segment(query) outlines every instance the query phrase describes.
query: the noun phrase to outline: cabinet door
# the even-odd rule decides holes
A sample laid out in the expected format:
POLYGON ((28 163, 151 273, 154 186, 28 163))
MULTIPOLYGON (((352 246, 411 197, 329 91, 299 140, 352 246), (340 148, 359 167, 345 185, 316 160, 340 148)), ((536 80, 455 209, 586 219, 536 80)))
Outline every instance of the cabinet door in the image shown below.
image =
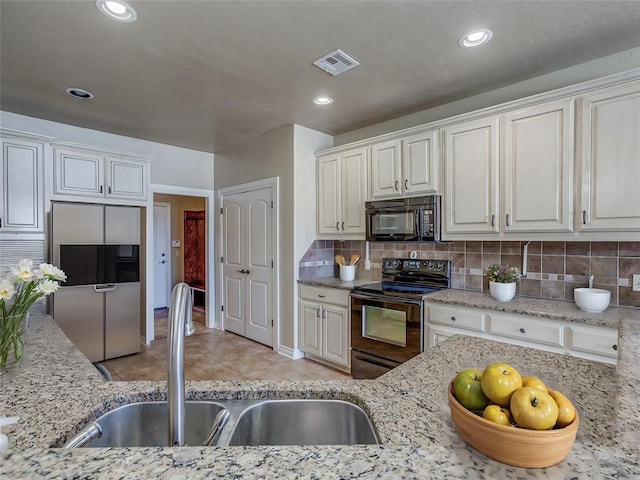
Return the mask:
POLYGON ((443 207, 444 217, 444 234, 469 233, 498 233, 498 191, 498 118, 491 117, 472 121, 444 128, 445 146, 445 198, 443 207))
POLYGON ((349 313, 349 309, 344 307, 328 304, 324 304, 322 311, 322 319, 323 329, 322 333, 323 339, 323 346, 322 357, 327 360, 343 366, 349 366, 350 358, 350 350, 349 313))
POLYGON ((514 232, 572 232, 573 170, 574 150, 573 146, 574 124, 573 100, 561 100, 508 113, 504 117, 504 141, 501 170, 503 174, 504 210, 500 223, 505 226, 505 233, 514 232))
POLYGON ((341 186, 342 190, 341 199, 341 213, 340 232, 344 234, 365 234, 365 201, 367 196, 366 185, 366 174, 367 152, 367 148, 363 148, 341 154, 341 186))
POLYGON ((135 199, 142 200, 146 199, 147 169, 147 164, 130 160, 110 157, 106 157, 107 181, 106 196, 113 198, 135 199))
POLYGON ((70 150, 56 149, 54 168, 54 194, 100 197, 104 197, 104 157, 100 155, 94 154, 87 152, 79 152, 70 150))
POLYGON ((42 143, 31 142, 15 139, 2 139, 2 161, 0 165, 0 232, 43 232, 43 154, 44 148, 42 143))
POLYGON ((402 139, 402 171, 401 186, 405 196, 412 196, 420 194, 438 194, 440 191, 440 165, 439 144, 438 140, 439 134, 439 130, 417 134, 406 138, 402 139))
POLYGON ((374 145, 371 148, 371 198, 375 200, 378 199, 398 197, 402 195, 401 178, 401 144, 399 140, 394 140, 374 145))
POLYGON ((318 158, 318 234, 336 234, 340 232, 341 202, 341 183, 340 160, 340 156, 336 154, 318 158))
POLYGON ((608 89, 584 96, 582 118, 582 155, 581 162, 582 184, 582 208, 580 222, 582 231, 640 231, 640 157, 640 81, 628 86, 608 89))
POLYGON ((303 352, 313 354, 318 356, 322 356, 322 330, 321 307, 319 303, 313 302, 306 300, 299 300, 299 318, 301 322, 300 327, 300 348, 303 352))

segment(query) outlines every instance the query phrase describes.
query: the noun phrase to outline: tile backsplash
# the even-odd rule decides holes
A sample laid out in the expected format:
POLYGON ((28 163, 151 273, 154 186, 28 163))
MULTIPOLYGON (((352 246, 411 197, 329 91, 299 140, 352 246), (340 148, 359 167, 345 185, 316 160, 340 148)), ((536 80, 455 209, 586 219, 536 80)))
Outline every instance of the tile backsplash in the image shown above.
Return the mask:
POLYGON ((357 269, 356 279, 379 281, 381 276, 381 264, 384 257, 409 258, 410 251, 417 251, 419 258, 447 259, 452 261, 452 288, 473 291, 488 291, 488 282, 485 272, 489 265, 496 263, 507 264, 522 268, 523 248, 528 242, 527 275, 518 282, 518 293, 522 296, 573 301, 573 288, 587 286, 590 275, 594 275, 594 286, 612 291, 611 305, 640 307, 640 292, 632 292, 632 274, 640 274, 640 242, 579 242, 462 241, 439 243, 395 243, 369 242, 369 253, 372 270, 365 270, 365 241, 331 241, 319 240, 314 242, 299 264, 299 279, 337 276, 334 255, 341 254, 348 258, 353 253, 359 253, 362 257, 357 269))

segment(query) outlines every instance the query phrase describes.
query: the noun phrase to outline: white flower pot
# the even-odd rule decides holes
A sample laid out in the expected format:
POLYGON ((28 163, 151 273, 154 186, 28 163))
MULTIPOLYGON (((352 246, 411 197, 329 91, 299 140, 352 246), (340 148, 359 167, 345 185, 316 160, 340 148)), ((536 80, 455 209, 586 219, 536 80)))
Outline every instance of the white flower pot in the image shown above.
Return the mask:
POLYGON ((490 295, 496 300, 501 302, 505 302, 509 301, 514 297, 516 290, 516 283, 499 283, 491 281, 490 280, 489 285, 490 295))

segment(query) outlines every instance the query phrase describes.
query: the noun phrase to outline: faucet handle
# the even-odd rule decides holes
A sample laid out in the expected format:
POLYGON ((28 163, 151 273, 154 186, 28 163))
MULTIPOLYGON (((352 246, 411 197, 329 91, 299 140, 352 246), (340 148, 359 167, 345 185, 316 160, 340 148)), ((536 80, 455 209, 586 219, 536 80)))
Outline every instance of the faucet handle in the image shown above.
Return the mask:
POLYGON ((589 282, 588 284, 589 288, 593 288, 594 275, 590 275, 589 278, 589 282))

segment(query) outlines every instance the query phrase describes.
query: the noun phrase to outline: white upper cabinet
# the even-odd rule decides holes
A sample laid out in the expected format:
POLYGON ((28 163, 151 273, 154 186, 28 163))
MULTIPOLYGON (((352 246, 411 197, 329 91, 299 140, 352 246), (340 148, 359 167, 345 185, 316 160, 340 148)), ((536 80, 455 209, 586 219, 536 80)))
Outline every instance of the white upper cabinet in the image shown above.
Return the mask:
POLYGON ((574 104, 572 100, 560 100, 512 111, 507 113, 453 125, 444 129, 445 147, 445 167, 444 234, 446 238, 480 235, 484 238, 512 238, 522 233, 572 232, 574 134, 574 104))
POLYGON ((497 116, 464 122, 444 129, 444 166, 445 190, 442 221, 444 234, 486 234, 498 236, 499 228, 498 223, 499 213, 499 175, 498 134, 499 120, 497 116))
POLYGON ((87 147, 77 147, 62 145, 55 145, 55 153, 53 183, 53 198, 60 199, 84 196, 86 200, 95 199, 102 201, 115 200, 119 203, 123 200, 127 203, 141 203, 146 201, 147 196, 149 163, 147 158, 126 154, 120 155, 102 151, 87 147))
POLYGON ((440 156, 438 140, 439 130, 433 130, 398 139, 372 145, 371 172, 370 178, 371 184, 371 196, 373 200, 406 196, 415 196, 423 194, 438 194, 440 189, 440 156))
POLYGON ((583 96, 582 119, 581 191, 581 208, 577 213, 577 223, 583 232, 612 231, 640 231, 640 82, 635 82, 629 85, 604 89, 583 96))
POLYGON ((43 219, 44 215, 44 176, 43 172, 45 148, 47 148, 47 139, 40 140, 35 137, 19 136, 3 131, 1 135, 2 149, 2 160, 0 164, 0 233, 44 233, 43 219))
POLYGON ((506 234, 516 232, 570 232, 573 228, 572 207, 573 203, 574 119, 574 102, 570 100, 560 100, 511 112, 503 116, 503 140, 501 168, 502 174, 504 217, 500 219, 506 234))
POLYGON ((351 238, 363 238, 365 231, 364 203, 367 196, 366 187, 367 148, 359 148, 353 150, 319 157, 317 162, 318 168, 318 234, 328 238, 343 238, 347 236, 351 238))

